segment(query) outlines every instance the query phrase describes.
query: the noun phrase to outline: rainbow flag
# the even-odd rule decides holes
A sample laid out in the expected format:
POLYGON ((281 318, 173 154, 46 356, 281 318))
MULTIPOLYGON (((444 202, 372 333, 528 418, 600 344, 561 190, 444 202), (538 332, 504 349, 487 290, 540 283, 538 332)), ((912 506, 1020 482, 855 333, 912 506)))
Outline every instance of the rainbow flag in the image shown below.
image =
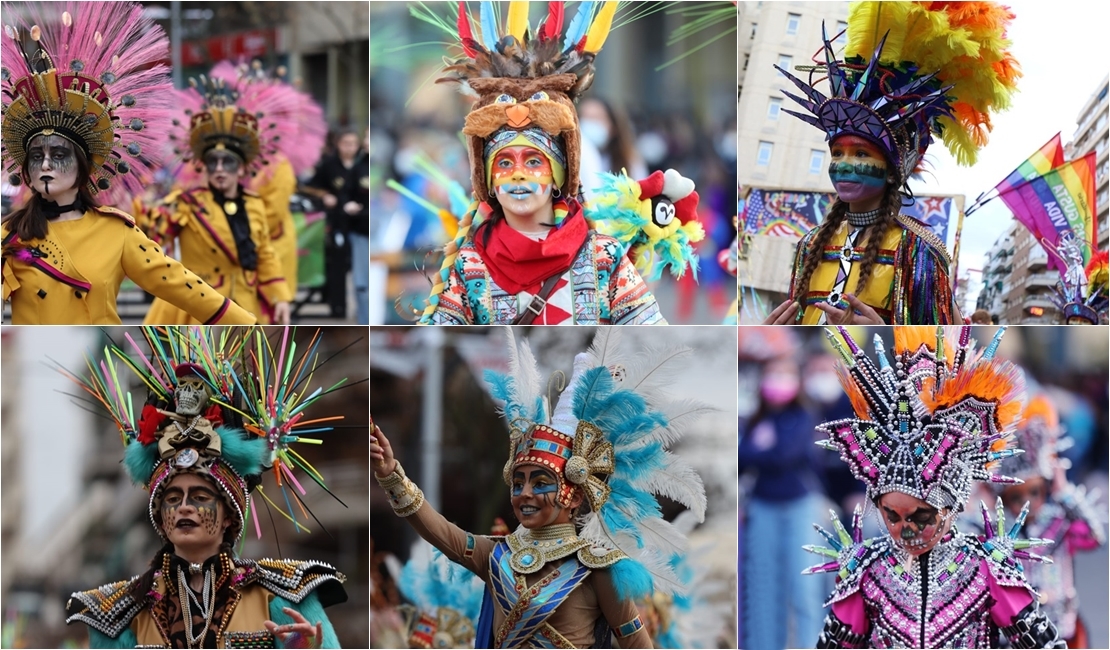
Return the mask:
MULTIPOLYGON (((999 192, 999 197, 1009 206, 1017 220, 1027 227, 1037 240, 1055 248, 1065 234, 1070 233, 1089 244, 1084 250, 1084 262, 1088 262, 1094 245, 1096 205, 1095 185, 1096 153, 1092 151, 1080 158, 1060 165, 1042 174, 1022 181, 999 192)), ((1064 272, 1063 262, 1050 253, 1048 266, 1064 272)))
POLYGON ((995 187, 1000 195, 1025 181, 1031 180, 1050 171, 1051 170, 1064 164, 1064 152, 1061 140, 1061 134, 1057 133, 1036 152, 995 187))

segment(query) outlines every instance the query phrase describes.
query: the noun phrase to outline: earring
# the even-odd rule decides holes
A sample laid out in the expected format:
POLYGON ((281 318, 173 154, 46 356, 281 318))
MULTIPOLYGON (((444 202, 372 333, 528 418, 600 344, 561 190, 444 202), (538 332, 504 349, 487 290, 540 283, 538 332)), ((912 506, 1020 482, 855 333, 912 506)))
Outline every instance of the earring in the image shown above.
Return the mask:
POLYGON ((559 187, 555 186, 552 192, 552 198, 556 200, 562 197, 562 194, 559 187))

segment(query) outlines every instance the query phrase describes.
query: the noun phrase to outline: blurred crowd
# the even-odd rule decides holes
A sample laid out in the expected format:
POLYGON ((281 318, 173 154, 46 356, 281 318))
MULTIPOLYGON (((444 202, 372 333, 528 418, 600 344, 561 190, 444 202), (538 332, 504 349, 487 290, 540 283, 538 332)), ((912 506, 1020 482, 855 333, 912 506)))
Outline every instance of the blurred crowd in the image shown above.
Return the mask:
MULTIPOLYGON (((847 529, 856 504, 865 505, 865 487, 836 455, 813 444, 826 437, 814 429, 823 422, 856 417, 837 375, 837 359, 821 328, 803 328, 800 334, 780 328, 741 328, 739 332, 740 602, 740 647, 756 649, 815 647, 826 613, 823 603, 834 587, 831 574, 801 575, 805 568, 822 563, 819 557, 803 550, 803 545, 823 543, 812 524, 829 528, 830 508, 847 529)), ((1079 334, 1074 328, 1011 328, 998 353, 1024 368, 1027 393, 1047 395, 1059 414, 1061 427, 1073 444, 1060 453, 1071 463, 1065 477, 1073 484, 1100 488, 1105 495, 1108 456, 1107 369, 1106 331, 1079 334)), ((1090 587, 1077 578, 1081 612, 1087 611, 1091 648, 1107 644, 1106 624, 1099 624, 1106 599, 1104 569, 1090 587)), ((891 328, 854 328, 853 337, 860 342, 879 332, 891 350, 891 328)), ((885 535, 874 517, 864 517, 865 537, 885 535)), ((976 327, 973 332, 981 347, 990 341, 996 327, 976 327)), ((973 513, 965 510, 961 528, 978 516, 978 506, 973 513)), ((1107 551, 1105 546, 1093 553, 1105 568, 1107 551)), ((994 494, 973 494, 972 504, 980 498, 993 504, 994 494)), ((1105 513, 1105 503, 1096 507, 1105 513)))

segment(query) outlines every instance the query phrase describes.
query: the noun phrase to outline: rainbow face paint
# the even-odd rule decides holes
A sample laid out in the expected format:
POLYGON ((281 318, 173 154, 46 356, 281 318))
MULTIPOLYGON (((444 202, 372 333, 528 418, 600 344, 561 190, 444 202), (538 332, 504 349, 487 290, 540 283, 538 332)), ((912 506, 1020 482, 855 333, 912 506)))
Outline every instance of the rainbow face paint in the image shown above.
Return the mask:
POLYGON ((887 163, 880 150, 870 142, 855 136, 842 136, 834 141, 830 146, 831 161, 829 167, 829 176, 841 200, 849 203, 863 201, 874 198, 884 192, 887 181, 887 163))
POLYGON ((525 146, 511 146, 497 152, 492 163, 491 171, 494 194, 505 210, 520 214, 529 214, 549 202, 554 188, 553 172, 551 164, 545 155, 537 149, 525 146))

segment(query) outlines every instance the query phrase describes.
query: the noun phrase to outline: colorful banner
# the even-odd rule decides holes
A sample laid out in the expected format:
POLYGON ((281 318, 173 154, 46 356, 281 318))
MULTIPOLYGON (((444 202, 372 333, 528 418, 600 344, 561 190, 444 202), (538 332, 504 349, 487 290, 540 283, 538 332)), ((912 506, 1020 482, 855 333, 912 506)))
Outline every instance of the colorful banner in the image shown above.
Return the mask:
MULTIPOLYGON (((822 222, 834 198, 835 193, 773 190, 752 188, 743 204, 742 213, 745 233, 799 238, 822 222)), ((948 224, 959 215, 959 204, 954 196, 918 197, 912 206, 903 207, 902 212, 928 225, 942 241, 947 243, 948 224)))
POLYGON ((751 188, 743 207, 743 221, 745 233, 799 238, 822 222, 835 194, 827 192, 815 192, 772 190, 751 188))
POLYGON ((902 213, 926 224, 937 236, 943 242, 947 245, 948 239, 948 226, 950 222, 957 220, 959 213, 959 205, 955 197, 949 196, 923 196, 916 197, 915 204, 908 206, 903 206, 902 213))
MULTIPOLYGON (((1096 153, 1092 151, 1082 157, 1059 166, 1042 175, 1018 184, 1000 193, 1000 197, 1009 206, 1017 220, 1030 230, 1037 241, 1047 244, 1046 248, 1056 247, 1065 234, 1071 233, 1078 239, 1093 245, 1095 230, 1096 199, 1095 188, 1096 153)), ((1064 272, 1064 263, 1050 253, 1048 266, 1064 272)), ((1084 263, 1090 260, 1091 246, 1083 247, 1084 263)))

